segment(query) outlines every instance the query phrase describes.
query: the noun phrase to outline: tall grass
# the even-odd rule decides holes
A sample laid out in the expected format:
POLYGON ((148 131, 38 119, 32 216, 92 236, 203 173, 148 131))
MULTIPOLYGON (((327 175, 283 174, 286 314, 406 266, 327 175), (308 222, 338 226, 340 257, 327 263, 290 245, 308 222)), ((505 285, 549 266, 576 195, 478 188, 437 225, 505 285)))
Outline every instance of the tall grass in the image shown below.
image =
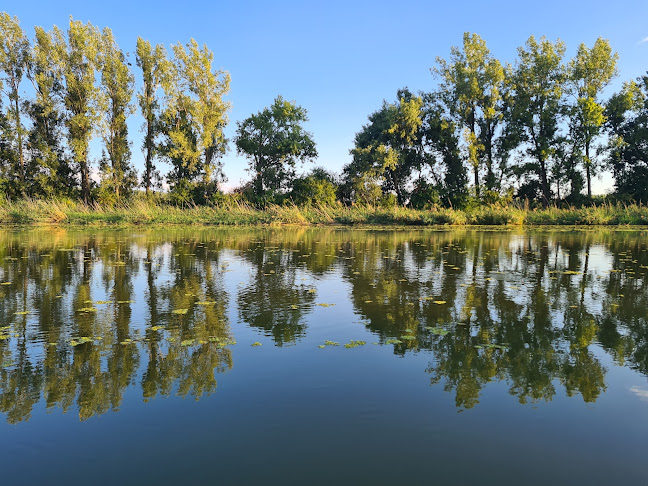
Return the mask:
POLYGON ((117 225, 260 225, 278 225, 283 224, 300 225, 317 224, 340 225, 397 225, 401 226, 460 225, 648 225, 648 206, 612 204, 579 208, 552 208, 531 210, 515 207, 484 207, 467 211, 442 208, 429 210, 417 210, 401 207, 386 208, 369 206, 316 206, 272 205, 264 209, 258 209, 246 203, 229 201, 218 205, 181 207, 143 200, 137 200, 115 206, 85 205, 80 203, 51 200, 23 200, 0 205, 0 224, 117 225))

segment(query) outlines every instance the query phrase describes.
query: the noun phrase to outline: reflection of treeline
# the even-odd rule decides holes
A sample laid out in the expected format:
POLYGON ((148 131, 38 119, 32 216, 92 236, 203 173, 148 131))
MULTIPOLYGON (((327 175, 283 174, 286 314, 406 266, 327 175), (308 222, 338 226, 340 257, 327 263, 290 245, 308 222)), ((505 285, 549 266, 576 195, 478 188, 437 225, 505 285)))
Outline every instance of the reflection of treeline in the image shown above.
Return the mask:
POLYGON ((0 332, 3 338, 0 342, 0 407, 12 422, 28 419, 34 406, 42 400, 47 408, 58 407, 65 411, 76 405, 81 419, 119 407, 126 388, 140 381, 144 400, 173 393, 198 397, 211 393, 216 389, 215 373, 232 367, 231 353, 227 346, 232 340, 226 313, 229 298, 223 288, 218 251, 208 253, 200 242, 189 240, 171 242, 171 250, 161 248, 168 240, 144 241, 140 247, 129 237, 77 237, 54 232, 42 232, 40 238, 24 241, 3 238, 5 256, 2 271, 0 315, 5 323, 13 322, 11 327, 0 332), (161 268, 167 264, 178 270, 171 281, 159 282, 161 268), (133 322, 132 312, 135 306, 146 309, 145 322, 133 322), (146 281, 145 288, 134 289, 133 281, 136 277, 146 281), (93 290, 99 284, 104 294, 98 297, 93 290), (173 314, 175 309, 187 309, 186 314, 173 314), (19 314, 31 310, 33 314, 19 314))
POLYGON ((645 274, 648 269, 648 253, 642 232, 498 231, 352 231, 340 229, 269 229, 253 230, 178 230, 85 234, 46 229, 0 234, 0 320, 10 326, 0 330, 0 408, 12 422, 29 419, 32 408, 42 400, 47 408, 78 409, 82 419, 121 406, 125 388, 140 383, 144 400, 173 393, 201 396, 216 389, 215 371, 228 370, 233 364, 228 346, 233 340, 228 321, 229 306, 236 302, 240 320, 272 338, 279 345, 295 343, 307 334, 307 315, 315 304, 318 290, 313 278, 340 275, 350 286, 352 305, 376 340, 400 355, 419 350, 431 351, 430 377, 455 394, 457 407, 470 408, 478 402, 482 390, 492 381, 507 381, 510 392, 522 402, 553 399, 559 382, 568 395, 581 395, 585 401, 595 401, 605 388, 605 370, 591 348, 596 342, 618 363, 648 375, 648 304, 645 274), (232 263, 241 264, 251 276, 238 287, 235 301, 222 280, 232 263), (145 322, 136 322, 135 315, 144 315, 145 322))

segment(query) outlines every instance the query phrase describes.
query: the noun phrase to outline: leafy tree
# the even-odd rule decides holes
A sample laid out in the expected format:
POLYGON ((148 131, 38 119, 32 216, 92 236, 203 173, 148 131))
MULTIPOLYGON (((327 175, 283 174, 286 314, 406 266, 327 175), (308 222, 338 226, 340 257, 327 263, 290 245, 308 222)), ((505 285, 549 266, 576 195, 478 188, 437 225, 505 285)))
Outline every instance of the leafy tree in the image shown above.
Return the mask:
POLYGON ((585 166, 588 198, 591 198, 591 179, 597 168, 592 151, 592 145, 601 132, 606 119, 603 104, 598 100, 603 90, 617 74, 618 53, 613 52, 608 40, 599 37, 592 48, 588 48, 585 44, 580 44, 576 56, 570 63, 569 68, 570 80, 576 101, 572 108, 572 114, 577 140, 584 153, 583 161, 585 166))
POLYGON ((225 71, 212 69, 213 53, 204 45, 201 49, 195 40, 191 39, 187 45, 178 44, 172 46, 174 60, 161 78, 166 97, 166 108, 162 118, 163 132, 166 139, 161 151, 174 167, 167 177, 173 188, 183 189, 188 184, 193 184, 196 191, 196 196, 207 197, 209 193, 214 191, 218 183, 224 179, 220 158, 225 153, 227 145, 223 130, 228 120, 226 114, 230 107, 229 103, 223 101, 223 96, 229 91, 230 75, 225 71))
POLYGON ((82 198, 86 204, 90 202, 90 179, 89 144, 96 126, 97 118, 97 103, 98 89, 95 82, 98 67, 98 60, 101 44, 101 34, 95 26, 70 19, 67 35, 67 40, 61 30, 55 27, 53 32, 55 54, 63 86, 62 94, 64 105, 67 111, 66 124, 68 135, 68 144, 71 149, 81 181, 82 198))
POLYGON ((145 152, 145 166, 142 183, 148 195, 152 186, 160 177, 154 165, 154 159, 157 153, 156 148, 156 138, 159 132, 160 100, 156 93, 161 86, 168 64, 166 51, 162 45, 158 44, 153 48, 150 43, 138 36, 136 51, 136 64, 142 71, 143 85, 141 90, 137 95, 141 113, 145 120, 143 148, 145 152))
POLYGON ((301 107, 278 96, 270 106, 238 123, 235 141, 238 153, 246 156, 249 161, 249 170, 253 175, 254 196, 259 200, 267 200, 286 189, 294 177, 296 163, 311 161, 317 157, 316 147, 311 134, 303 129, 302 124, 308 121, 306 110, 301 107))
POLYGON ((561 116, 564 110, 562 102, 566 79, 566 72, 562 61, 565 50, 565 44, 559 40, 554 43, 543 37, 538 41, 532 35, 523 47, 518 48, 518 59, 513 77, 513 85, 515 101, 511 121, 519 132, 521 141, 527 145, 526 154, 533 160, 523 166, 523 172, 535 174, 539 179, 543 205, 547 206, 552 199, 550 185, 551 169, 548 164, 555 155, 559 137, 559 125, 561 116))
POLYGON ((33 194, 49 196, 72 196, 76 186, 69 161, 63 146, 64 134, 64 115, 61 104, 61 99, 63 87, 56 64, 55 41, 52 32, 47 32, 40 27, 36 27, 32 56, 33 60, 32 69, 28 74, 35 91, 35 99, 28 101, 28 113, 31 119, 31 127, 28 138, 28 143, 32 165, 36 168, 33 194))
POLYGON ((19 90, 21 81, 30 68, 31 60, 31 52, 29 40, 20 26, 17 16, 13 18, 3 11, 0 15, 0 71, 3 75, 4 83, 0 84, 0 88, 9 101, 7 119, 11 121, 11 144, 14 154, 10 160, 14 162, 5 168, 8 178, 14 179, 13 183, 15 194, 26 195, 24 140, 26 132, 21 119, 21 102, 19 90))
POLYGON ((336 184, 335 177, 325 169, 321 167, 316 167, 306 176, 294 180, 292 184, 292 189, 290 197, 294 203, 302 205, 315 205, 319 204, 332 205, 336 203, 336 184))
POLYGON ((486 165, 486 189, 496 190, 496 179, 494 163, 494 149, 497 127, 502 118, 502 91, 505 79, 505 70, 499 61, 492 56, 484 41, 476 34, 464 33, 462 48, 452 47, 449 62, 441 58, 437 58, 437 66, 431 70, 440 78, 439 95, 448 108, 451 116, 463 130, 464 140, 466 144, 469 164, 473 168, 475 192, 480 197, 481 186, 479 173, 482 165, 486 165))
POLYGON ((100 168, 103 174, 103 179, 102 183, 117 200, 130 192, 136 183, 136 174, 130 162, 131 152, 128 139, 127 117, 132 113, 131 101, 133 93, 134 78, 128 66, 124 53, 120 50, 110 29, 105 28, 102 35, 99 57, 101 73, 101 90, 98 97, 98 105, 102 115, 100 119, 100 130, 105 146, 106 155, 103 159, 100 168))
POLYGON ((423 100, 420 96, 413 96, 407 89, 398 91, 399 101, 394 104, 384 101, 381 109, 369 116, 369 121, 355 137, 352 162, 344 169, 346 178, 360 183, 351 182, 359 188, 367 178, 379 180, 383 193, 395 192, 398 204, 402 205, 406 203, 408 198, 407 187, 414 169, 421 167, 420 132, 423 100))
POLYGON ((432 173, 434 188, 419 184, 418 189, 428 191, 432 197, 438 195, 440 202, 459 207, 465 205, 467 194, 467 175, 460 152, 456 125, 448 115, 437 93, 424 94, 424 104, 422 113, 421 142, 427 153, 425 163, 432 173))
POLYGON ((614 175, 616 190, 620 196, 632 198, 637 201, 648 202, 648 76, 643 76, 635 82, 625 83, 621 91, 611 97, 607 104, 605 114, 611 135, 609 142, 610 149, 608 163, 614 175))

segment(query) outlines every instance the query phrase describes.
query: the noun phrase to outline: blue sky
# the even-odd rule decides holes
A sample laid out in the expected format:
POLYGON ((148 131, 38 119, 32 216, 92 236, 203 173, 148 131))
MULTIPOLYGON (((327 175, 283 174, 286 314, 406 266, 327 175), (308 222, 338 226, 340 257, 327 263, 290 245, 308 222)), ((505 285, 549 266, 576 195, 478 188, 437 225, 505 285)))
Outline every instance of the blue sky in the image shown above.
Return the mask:
MULTIPOLYGON (((629 1, 571 0, 534 2, 494 1, 321 1, 248 1, 244 2, 156 1, 12 1, 4 2, 0 9, 19 18, 24 29, 32 36, 34 26, 39 25, 48 29, 55 24, 64 29, 70 15, 79 20, 91 22, 101 28, 110 26, 123 50, 133 52, 137 35, 156 43, 184 43, 193 37, 201 44, 205 42, 215 55, 215 66, 230 71, 232 82, 228 99, 233 105, 226 135, 232 138, 238 121, 270 104, 277 95, 296 102, 308 110, 310 120, 306 128, 314 134, 320 156, 317 163, 338 172, 348 161, 354 135, 385 99, 394 100, 397 88, 407 86, 413 90, 432 90, 436 83, 430 72, 437 56, 448 57, 451 46, 460 44, 464 31, 475 32, 484 38, 494 55, 504 62, 514 62, 517 48, 532 34, 565 40, 570 57, 582 41, 591 46, 598 36, 608 38, 620 55, 619 76, 609 91, 619 88, 622 81, 636 77, 648 71, 648 1, 629 1)), ((224 161, 224 169, 231 187, 248 178, 245 159, 237 156, 232 145, 224 161)), ((134 116, 130 123, 134 162, 140 173, 142 166, 140 118, 134 116)), ((599 192, 611 186, 608 176, 593 186, 599 192)))

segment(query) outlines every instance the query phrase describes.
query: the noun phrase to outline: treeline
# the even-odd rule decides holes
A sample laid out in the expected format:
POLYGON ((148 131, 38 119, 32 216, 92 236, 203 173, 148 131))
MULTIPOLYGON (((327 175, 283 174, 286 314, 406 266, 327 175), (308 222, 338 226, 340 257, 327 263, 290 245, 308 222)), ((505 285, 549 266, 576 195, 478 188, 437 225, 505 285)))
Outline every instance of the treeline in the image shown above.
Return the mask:
POLYGON ((514 197, 544 205, 565 203, 582 204, 592 201, 592 179, 603 169, 611 170, 614 178, 617 199, 648 202, 648 77, 624 83, 620 92, 603 100, 603 92, 617 74, 618 55, 606 40, 599 38, 591 48, 581 43, 574 58, 566 59, 564 42, 532 37, 520 48, 514 65, 503 64, 494 57, 478 35, 465 33, 461 47, 453 47, 448 60, 439 57, 431 72, 440 81, 434 92, 415 94, 406 89, 399 90, 395 103, 384 102, 381 109, 370 115, 368 124, 356 135, 352 162, 344 168, 342 196, 345 200, 407 204, 419 207, 435 204, 462 206, 473 203, 508 202, 514 197))
POLYGON ((55 26, 50 32, 36 26, 34 38, 30 40, 16 19, 3 12, 0 16, 0 68, 3 105, 0 116, 0 191, 12 199, 28 197, 59 197, 80 198, 86 203, 98 199, 103 202, 117 201, 130 195, 140 185, 147 193, 161 186, 162 177, 155 165, 161 159, 172 166, 165 178, 175 192, 186 198, 189 190, 206 195, 215 191, 222 176, 221 156, 227 149, 223 133, 230 105, 222 99, 229 89, 230 78, 227 72, 214 69, 212 52, 192 39, 189 43, 172 45, 170 53, 165 47, 138 38, 135 53, 135 61, 142 78, 142 84, 136 92, 133 72, 127 56, 117 44, 112 31, 71 19, 66 32, 55 26), (145 156, 145 167, 140 181, 132 164, 127 119, 138 108, 144 120, 142 149, 145 156), (91 161, 89 151, 91 140, 98 135, 102 142, 102 155, 98 161, 91 161), (26 100, 22 95, 21 85, 31 81, 34 95, 26 100))
POLYGON ((278 96, 270 106, 238 123, 233 146, 248 159, 251 182, 225 196, 218 187, 225 179, 221 160, 230 145, 223 132, 228 122, 229 73, 213 68, 213 53, 193 40, 166 48, 138 38, 133 59, 142 83, 136 88, 133 65, 110 31, 70 19, 67 30, 35 28, 33 40, 23 31, 17 18, 1 13, 0 22, 0 193, 11 199, 52 197, 113 204, 140 192, 157 193, 165 180, 170 190, 162 196, 175 203, 213 203, 226 198, 243 199, 262 206, 269 202, 405 205, 420 209, 435 206, 464 207, 498 202, 506 204, 516 198, 545 206, 564 203, 576 205, 592 202, 592 179, 605 168, 613 173, 616 200, 648 202, 648 76, 624 83, 621 91, 604 100, 604 90, 617 75, 618 56, 606 40, 598 39, 591 48, 581 43, 573 59, 566 59, 564 42, 530 37, 511 66, 496 60, 478 34, 464 34, 462 46, 452 48, 449 59, 438 58, 432 72, 439 82, 436 91, 415 93, 405 88, 398 91, 395 103, 384 102, 355 137, 352 159, 339 176, 319 167, 302 177, 296 177, 297 165, 318 158, 313 136, 302 127, 308 116, 305 109, 278 96), (132 164, 127 119, 137 110, 142 117, 144 168, 139 178, 132 164), (95 137, 102 139, 102 157, 91 161, 89 146, 95 137), (31 98, 23 95, 23 84, 33 86, 31 98), (171 168, 165 175, 159 171, 161 160, 171 168))

